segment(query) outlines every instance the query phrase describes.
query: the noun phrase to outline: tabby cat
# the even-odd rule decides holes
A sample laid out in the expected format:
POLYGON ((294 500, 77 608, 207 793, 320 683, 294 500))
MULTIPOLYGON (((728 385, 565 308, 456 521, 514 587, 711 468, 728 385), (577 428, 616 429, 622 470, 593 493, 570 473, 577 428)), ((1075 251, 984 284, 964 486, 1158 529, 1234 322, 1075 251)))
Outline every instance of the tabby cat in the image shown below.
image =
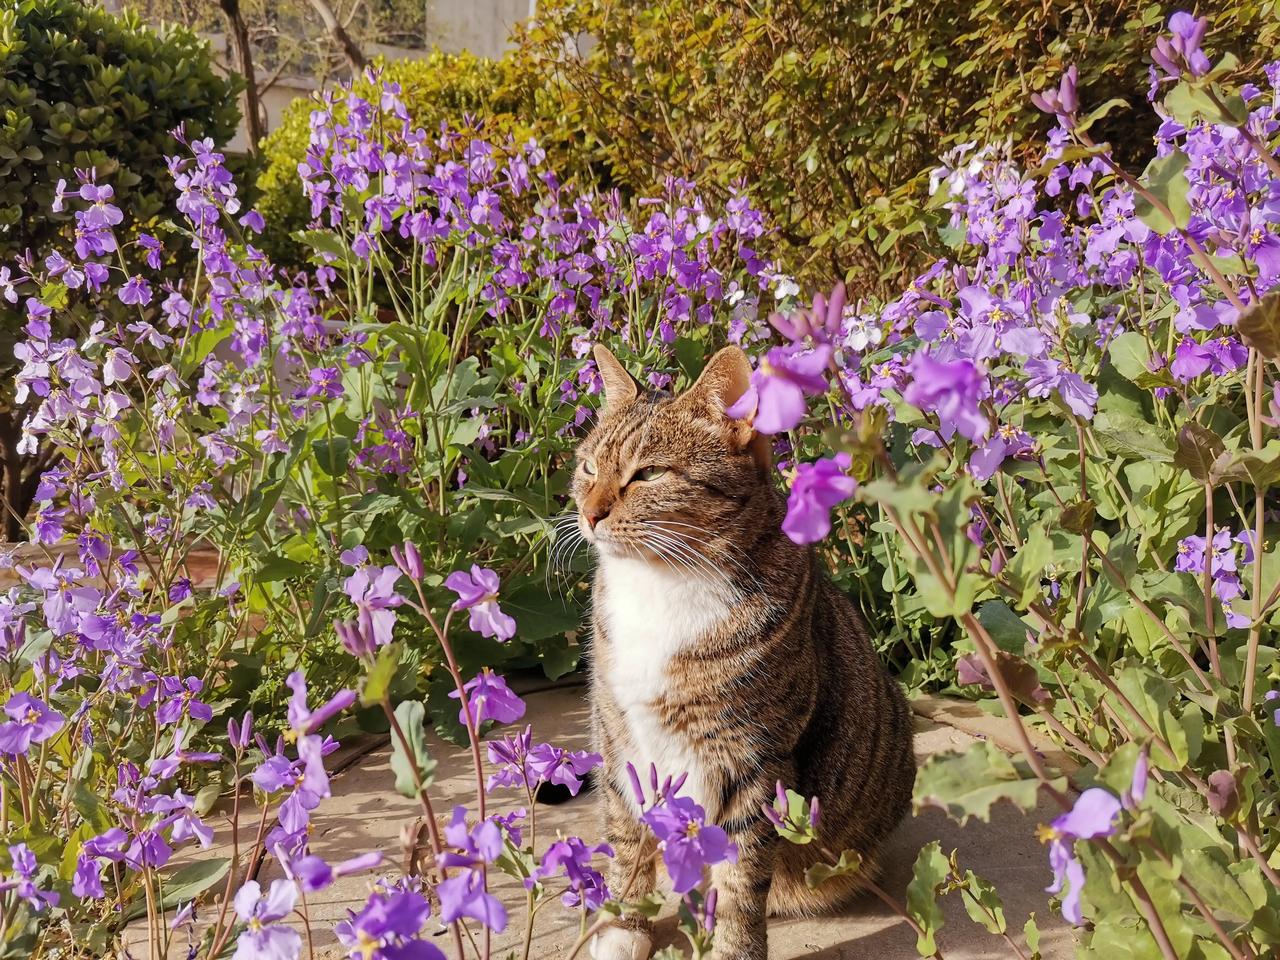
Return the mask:
MULTIPOLYGON (((810 847, 781 842, 760 808, 773 797, 776 780, 822 801, 821 840, 830 850, 856 849, 873 871, 875 850, 906 812, 915 775, 910 714, 902 692, 878 662, 864 627, 847 598, 829 581, 813 548, 796 545, 780 531, 786 504, 773 479, 767 439, 724 412, 747 388, 750 368, 743 351, 730 346, 715 354, 694 386, 676 397, 644 391, 606 348, 594 348, 607 399, 598 423, 578 448, 574 487, 579 529, 599 554, 593 594, 592 711, 597 748, 605 760, 600 782, 608 839, 616 853, 609 880, 614 895, 635 899, 654 887, 656 869, 629 785, 626 763, 664 775, 689 774, 682 792, 697 801, 737 846, 737 861, 713 866, 711 882, 718 892, 716 960, 763 960, 766 956, 766 913, 803 916, 834 908, 859 889, 858 877, 832 881, 814 892, 803 877, 816 856, 810 847)), ((648 924, 636 916, 602 930, 591 944, 595 960, 645 960, 652 944, 648 924)))

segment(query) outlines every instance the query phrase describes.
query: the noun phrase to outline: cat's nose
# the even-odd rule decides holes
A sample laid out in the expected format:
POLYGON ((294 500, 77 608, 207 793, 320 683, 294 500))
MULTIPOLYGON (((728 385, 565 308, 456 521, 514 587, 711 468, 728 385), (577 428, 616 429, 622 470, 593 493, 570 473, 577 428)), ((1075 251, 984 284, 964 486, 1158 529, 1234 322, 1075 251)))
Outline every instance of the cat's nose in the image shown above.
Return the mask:
POLYGON ((583 516, 588 525, 589 529, 594 530, 598 522, 603 519, 608 515, 608 509, 594 508, 588 508, 583 510, 583 516))

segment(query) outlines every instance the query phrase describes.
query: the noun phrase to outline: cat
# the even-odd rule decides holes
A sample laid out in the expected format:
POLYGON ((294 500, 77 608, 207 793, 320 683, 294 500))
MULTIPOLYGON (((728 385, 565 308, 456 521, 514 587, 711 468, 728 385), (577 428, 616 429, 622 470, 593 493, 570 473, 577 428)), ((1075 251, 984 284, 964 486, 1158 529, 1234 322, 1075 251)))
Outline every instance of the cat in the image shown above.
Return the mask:
MULTIPOLYGON (((803 873, 817 858, 812 847, 783 842, 760 808, 773 798, 777 780, 804 795, 821 797, 820 844, 836 853, 851 848, 863 856, 865 876, 874 876, 876 849, 908 810, 915 772, 910 711, 901 689, 880 665, 861 620, 844 594, 828 579, 813 548, 792 543, 780 530, 786 503, 773 478, 768 439, 725 412, 749 386, 750 364, 739 347, 726 347, 713 356, 694 385, 675 397, 645 390, 605 347, 593 349, 606 397, 598 422, 577 448, 573 488, 579 529, 598 554, 592 599, 591 710, 596 748, 605 759, 597 780, 608 840, 615 852, 607 882, 614 896, 634 901, 657 883, 652 841, 637 819, 639 812, 625 765, 631 762, 644 778, 652 763, 662 775, 688 774, 683 789, 737 845, 737 859, 710 868, 718 899, 715 960, 765 960, 766 914, 809 915, 835 908, 860 889, 861 876, 839 878, 811 891, 803 873)), ((594 960, 645 960, 651 949, 651 928, 641 917, 625 917, 595 935, 590 947, 594 960)))

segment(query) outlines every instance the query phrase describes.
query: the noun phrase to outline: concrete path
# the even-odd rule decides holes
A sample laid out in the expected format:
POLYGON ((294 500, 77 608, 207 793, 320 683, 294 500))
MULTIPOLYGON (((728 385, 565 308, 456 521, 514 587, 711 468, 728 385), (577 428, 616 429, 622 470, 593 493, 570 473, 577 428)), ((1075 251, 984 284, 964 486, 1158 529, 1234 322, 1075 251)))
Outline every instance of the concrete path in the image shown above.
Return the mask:
MULTIPOLYGON (((882 886, 902 902, 919 846, 938 838, 945 853, 957 849, 960 865, 994 883, 1004 901, 1010 932, 1021 946, 1021 930, 1029 912, 1036 911, 1042 932, 1041 951, 1046 960, 1071 956, 1071 933, 1049 910, 1043 889, 1051 880, 1045 849, 1035 840, 1035 827, 1055 815, 1048 803, 1031 817, 1004 803, 993 810, 992 824, 973 822, 961 830, 937 810, 927 810, 903 823, 890 843, 882 886)), ((333 795, 318 812, 312 850, 333 863, 373 849, 382 851, 390 872, 396 872, 402 856, 401 828, 419 814, 419 806, 394 792, 388 747, 382 746, 366 754, 332 780, 333 795)), ((839 916, 801 920, 775 920, 770 923, 770 960, 797 958, 908 960, 917 957, 914 935, 897 916, 870 895, 839 916)), ((587 710, 581 686, 561 686, 525 694, 535 738, 575 749, 587 748, 587 710)), ((969 706, 929 699, 917 710, 938 716, 943 722, 917 715, 917 757, 967 747, 977 733, 1000 742, 998 721, 974 716, 969 706), (970 734, 947 721, 976 728, 970 734)), ((364 903, 371 876, 346 877, 308 900, 318 959, 344 956, 331 933, 333 924, 364 903)), ((938 939, 946 960, 1015 957, 1007 944, 970 921, 957 894, 941 900, 947 922, 938 939)), ((454 804, 475 808, 469 753, 430 737, 430 750, 439 763, 432 792, 437 814, 446 819, 454 804)), ((585 794, 560 806, 537 805, 538 849, 554 834, 578 835, 592 842, 600 837, 595 794, 585 794)), ((579 933, 579 916, 552 902, 538 912, 531 958, 563 957, 579 933)), ((495 890, 523 920, 523 889, 501 874, 495 890)), ((684 942, 675 928, 673 905, 659 918, 656 946, 684 942)), ((523 795, 501 789, 489 796, 490 812, 504 812, 524 804, 523 795)), ((504 958, 521 940, 517 922, 493 943, 493 957, 504 958)), ((146 957, 146 944, 134 941, 133 956, 146 957)), ((450 940, 442 932, 438 943, 451 953, 450 940)), ((275 875, 273 862, 259 879, 265 881, 275 875)), ((208 855, 225 855, 230 851, 214 849, 208 855)))

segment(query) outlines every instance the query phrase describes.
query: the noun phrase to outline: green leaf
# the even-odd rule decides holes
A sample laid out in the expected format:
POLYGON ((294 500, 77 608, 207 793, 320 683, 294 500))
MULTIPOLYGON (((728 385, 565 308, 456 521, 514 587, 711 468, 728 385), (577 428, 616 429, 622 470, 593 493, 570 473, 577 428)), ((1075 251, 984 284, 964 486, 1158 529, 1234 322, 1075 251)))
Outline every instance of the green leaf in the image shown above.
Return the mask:
POLYGON ((381 648, 373 665, 369 668, 361 692, 361 705, 370 706, 382 703, 386 699, 390 685, 400 662, 402 648, 398 640, 381 648))
POLYGON ((304 575, 310 569, 308 565, 281 555, 272 553, 266 556, 257 570, 256 578, 258 582, 263 583, 277 582, 304 575))
POLYGON ((1017 591, 1012 603, 1019 609, 1025 609, 1043 593, 1042 581, 1046 567, 1053 553, 1053 546, 1042 524, 1038 522, 1029 529, 1022 548, 1017 551, 1001 572, 1001 579, 1017 591))
POLYGON ((1172 462, 1174 458, 1173 443, 1157 425, 1130 416, 1103 410, 1096 415, 1092 428, 1101 444, 1108 452, 1128 459, 1172 462))
POLYGON ((1036 921, 1035 914, 1031 913, 1023 928, 1024 936, 1027 946, 1031 953, 1029 960, 1041 960, 1040 945, 1040 933, 1036 921))
POLYGON ((437 763, 428 753, 425 737, 425 707, 420 701, 404 701, 396 707, 395 715, 400 728, 408 742, 409 753, 399 737, 392 733, 392 752, 390 764, 395 776, 395 787, 400 794, 413 800, 419 795, 414 776, 415 771, 423 786, 429 785, 437 763))
POLYGON ((966 870, 965 876, 966 894, 963 898, 966 910, 973 921, 983 926, 990 933, 994 935, 1004 934, 1007 928, 1002 901, 993 885, 970 870, 966 870))
POLYGON ((862 856, 854 850, 846 850, 841 853, 838 862, 834 865, 823 863, 817 863, 808 868, 805 874, 806 883, 812 889, 816 889, 824 883, 834 877, 847 876, 853 876, 859 873, 862 867, 862 856))
MULTIPOLYGON (((972 817, 989 823, 991 807, 1000 800, 1006 800, 1025 811, 1035 810, 1040 784, 1023 760, 1013 760, 990 741, 974 742, 966 751, 940 754, 931 757, 918 772, 913 799, 916 809, 936 806, 963 825, 972 817)), ((1059 791, 1066 788, 1066 777, 1059 777, 1051 782, 1059 791)))
POLYGON ((1148 372, 1148 362, 1151 356, 1151 352, 1146 340, 1142 334, 1135 331, 1128 331, 1121 334, 1111 342, 1108 351, 1108 356, 1112 364, 1121 375, 1131 381, 1148 372))
MULTIPOLYGON (((196 861, 185 865, 163 881, 162 908, 169 909, 193 900, 222 880, 230 869, 230 859, 224 857, 196 861)), ((146 905, 139 901, 126 913, 126 921, 141 916, 146 912, 146 905)))
POLYGON ((950 875, 950 864, 948 858, 942 854, 939 841, 934 840, 922 847, 914 865, 913 877, 907 888, 906 912, 922 928, 917 940, 917 951, 922 956, 931 956, 937 952, 936 934, 944 924, 944 918, 937 900, 937 892, 950 875))
POLYGON ((318 254, 322 255, 320 259, 326 263, 331 259, 341 263, 349 262, 351 255, 350 250, 342 239, 332 232, 323 230, 304 230, 295 233, 295 239, 309 247, 318 254))
POLYGON ((1141 178, 1151 197, 1163 204, 1165 209, 1159 208, 1146 197, 1140 194, 1135 198, 1135 211, 1140 220, 1158 233, 1165 234, 1175 230, 1185 228, 1190 222, 1191 211, 1187 196, 1189 184, 1184 172, 1188 162, 1186 155, 1179 150, 1168 155, 1152 160, 1141 178))
POLYGON ((316 463, 320 470, 330 477, 341 478, 347 476, 351 442, 347 439, 340 436, 331 440, 320 439, 313 441, 312 448, 316 463))

